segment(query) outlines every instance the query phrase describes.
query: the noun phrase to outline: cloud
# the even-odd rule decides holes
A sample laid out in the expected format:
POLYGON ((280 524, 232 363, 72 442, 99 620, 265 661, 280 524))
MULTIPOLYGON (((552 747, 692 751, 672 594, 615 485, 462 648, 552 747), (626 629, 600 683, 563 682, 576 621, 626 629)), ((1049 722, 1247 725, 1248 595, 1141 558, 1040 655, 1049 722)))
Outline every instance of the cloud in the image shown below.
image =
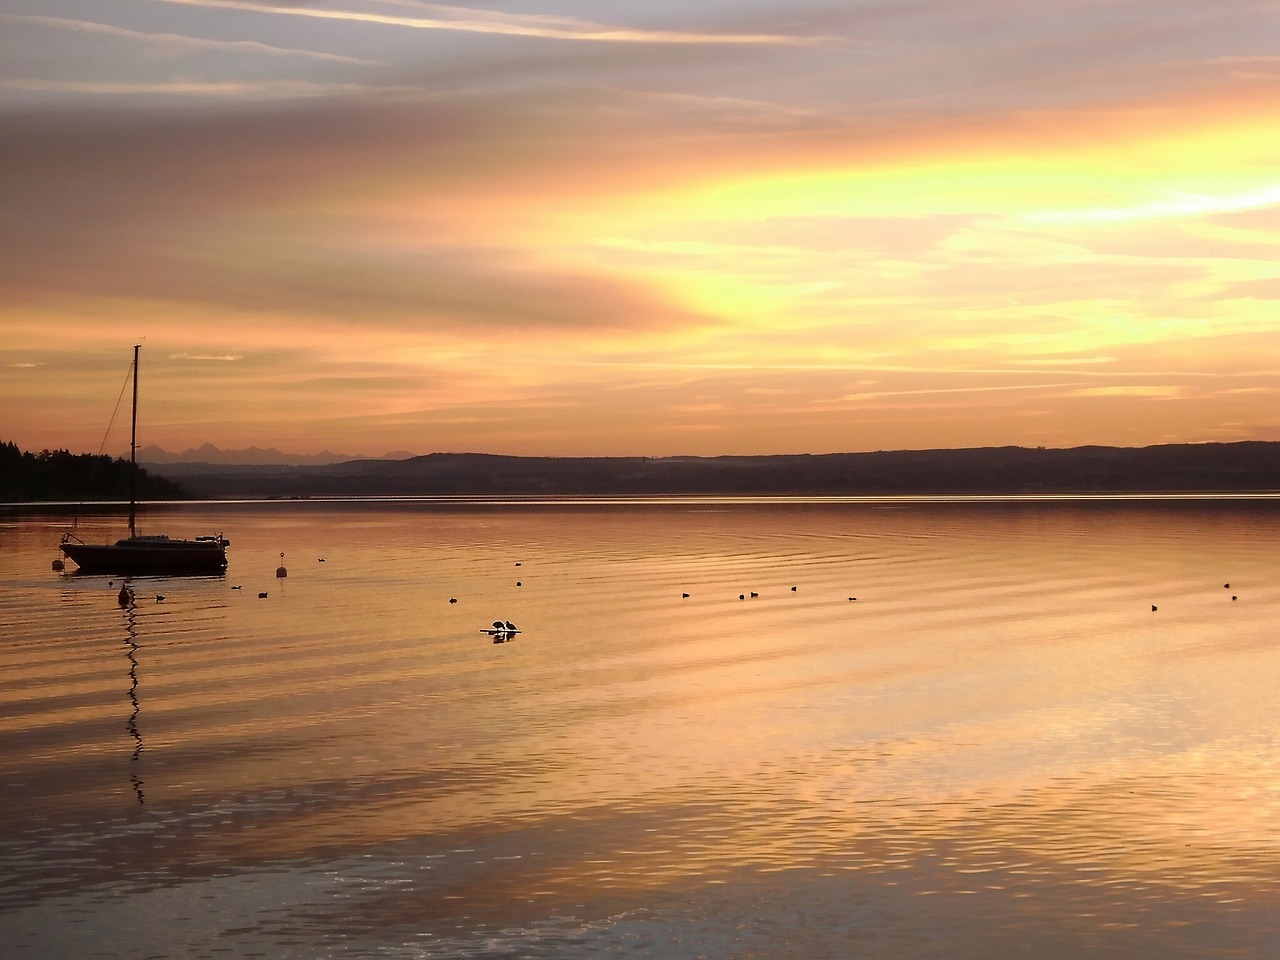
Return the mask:
POLYGON ((874 401, 890 398, 943 395, 1037 391, 1077 386, 1075 384, 1064 382, 1058 383, 1047 383, 1015 384, 986 384, 974 386, 954 387, 929 387, 914 389, 867 391, 849 394, 836 398, 831 402, 844 404, 849 403, 874 401))
POLYGON ((245 359, 243 355, 223 355, 201 354, 192 354, 180 353, 168 355, 170 360, 187 361, 237 361, 245 359))
POLYGON ((0 90, 27 93, 77 94, 99 96, 135 97, 141 95, 182 96, 235 101, 239 103, 257 100, 292 100, 364 93, 370 88, 361 84, 318 82, 294 79, 213 81, 209 80, 135 81, 71 80, 12 78, 0 80, 0 90))
POLYGON ((165 210, 163 182, 158 197, 139 210, 125 193, 107 207, 86 202, 100 228, 71 235, 52 225, 35 223, 21 241, 2 246, 10 253, 0 270, 11 303, 39 304, 55 290, 61 303, 105 304, 150 303, 164 312, 186 315, 225 314, 227 325, 256 324, 255 317, 268 317, 276 330, 360 327, 365 337, 378 338, 381 332, 442 337, 478 335, 480 331, 568 336, 576 331, 592 341, 627 331, 642 332, 705 324, 709 319, 672 301, 655 284, 556 258, 553 252, 482 241, 451 246, 429 235, 396 239, 345 235, 350 222, 305 211, 293 218, 280 215, 268 226, 254 227, 263 214, 213 209, 180 196, 165 210), (68 257, 77 263, 76 270, 64 270, 68 257))
POLYGON ((1073 390, 1074 395, 1085 397, 1127 397, 1161 399, 1179 399, 1185 395, 1184 388, 1174 385, 1119 385, 1115 386, 1099 386, 1073 390))
POLYGON ((1088 366, 1093 364, 1104 365, 1115 363, 1117 358, 1109 356, 1072 356, 1070 357, 1026 358, 1021 358, 1018 363, 1029 366, 1088 366))
POLYGON ((36 25, 61 30, 110 36, 142 43, 150 46, 174 50, 194 50, 257 54, 261 55, 299 57, 331 62, 364 65, 385 65, 377 61, 318 51, 279 47, 255 41, 243 40, 219 40, 169 33, 153 33, 132 30, 102 23, 48 16, 0 13, 0 19, 36 25))
POLYGON ((612 27, 572 18, 511 14, 402 0, 383 0, 384 5, 421 10, 435 16, 413 17, 352 10, 287 6, 231 0, 155 0, 164 3, 187 6, 227 9, 257 13, 381 25, 414 29, 452 31, 542 39, 612 43, 703 45, 813 45, 823 38, 773 34, 716 33, 612 27))
POLYGON ((1129 206, 1119 207, 1099 207, 1071 210, 1033 212, 1022 215, 1021 220, 1033 224, 1116 223, 1131 221, 1177 219, 1249 211, 1280 206, 1280 183, 1240 193, 1180 193, 1129 206))

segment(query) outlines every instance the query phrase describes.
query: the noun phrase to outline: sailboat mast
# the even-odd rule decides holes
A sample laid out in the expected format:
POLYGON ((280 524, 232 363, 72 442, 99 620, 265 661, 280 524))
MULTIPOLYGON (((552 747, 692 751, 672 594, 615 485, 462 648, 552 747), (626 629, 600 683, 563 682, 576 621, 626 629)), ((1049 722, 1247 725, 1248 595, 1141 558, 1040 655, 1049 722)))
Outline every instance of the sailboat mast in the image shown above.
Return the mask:
POLYGON ((131 539, 136 536, 136 479, 137 475, 136 452, 136 439, 138 392, 138 372, 140 344, 136 344, 134 348, 131 441, 130 498, 129 529, 131 539))

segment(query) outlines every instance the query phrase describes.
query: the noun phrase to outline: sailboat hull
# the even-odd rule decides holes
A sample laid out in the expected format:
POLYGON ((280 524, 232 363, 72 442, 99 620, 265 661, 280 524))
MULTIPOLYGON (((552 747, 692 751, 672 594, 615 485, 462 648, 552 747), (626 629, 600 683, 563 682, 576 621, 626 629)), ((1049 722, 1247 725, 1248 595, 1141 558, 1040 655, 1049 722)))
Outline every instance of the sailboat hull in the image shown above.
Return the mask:
POLYGON ((122 539, 113 544, 86 544, 68 541, 61 545, 62 552, 76 564, 80 573, 139 574, 215 574, 223 572, 227 565, 226 551, 227 541, 219 537, 190 540, 171 539, 164 536, 143 536, 122 539))

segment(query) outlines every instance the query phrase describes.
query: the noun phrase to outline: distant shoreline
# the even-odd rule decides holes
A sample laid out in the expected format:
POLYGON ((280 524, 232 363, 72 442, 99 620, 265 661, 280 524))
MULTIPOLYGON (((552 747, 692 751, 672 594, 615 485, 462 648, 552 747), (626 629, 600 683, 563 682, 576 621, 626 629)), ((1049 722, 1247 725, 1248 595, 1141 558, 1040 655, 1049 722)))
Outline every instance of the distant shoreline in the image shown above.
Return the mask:
MULTIPOLYGON (((1132 448, 1090 446, 1064 449, 1011 447, 805 455, 648 458, 644 457, 566 458, 440 453, 397 460, 357 460, 328 465, 171 463, 142 465, 157 482, 183 495, 158 497, 144 488, 139 499, 178 503, 200 500, 286 501, 316 499, 382 498, 821 497, 846 498, 903 497, 954 497, 1155 496, 1266 495, 1280 490, 1280 442, 1244 441, 1235 443, 1179 444, 1132 448)), ((0 491, 4 503, 71 503, 64 489, 28 484, 25 490, 0 491)), ((110 490, 90 490, 81 503, 105 506, 125 499, 123 484, 110 490)))
POLYGON ((196 497, 212 499, 287 499, 293 497, 548 496, 768 496, 1023 495, 1161 493, 1265 493, 1280 490, 1280 442, 1244 441, 1235 443, 1181 444, 1128 448, 1090 446, 1064 449, 1012 447, 745 457, 668 457, 562 458, 440 453, 399 460, 367 460, 320 466, 266 465, 148 464, 148 469, 179 482, 196 497))

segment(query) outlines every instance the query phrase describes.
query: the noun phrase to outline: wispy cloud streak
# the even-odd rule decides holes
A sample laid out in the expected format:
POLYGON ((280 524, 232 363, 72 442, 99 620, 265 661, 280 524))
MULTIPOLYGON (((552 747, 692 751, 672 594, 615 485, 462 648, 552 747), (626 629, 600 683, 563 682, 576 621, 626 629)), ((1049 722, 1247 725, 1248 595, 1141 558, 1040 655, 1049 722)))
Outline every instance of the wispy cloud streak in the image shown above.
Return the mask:
POLYGON ((54 93, 110 96, 167 95, 241 99, 291 99, 303 97, 322 97, 363 92, 368 88, 358 84, 324 83, 296 80, 224 81, 181 80, 158 82, 46 80, 42 79, 16 78, 0 81, 0 90, 34 93, 54 93))
POLYGON ((248 12, 374 24, 415 29, 451 31, 542 39, 612 43, 701 45, 813 45, 827 39, 781 34, 715 33, 614 27, 571 18, 518 15, 429 4, 394 4, 437 14, 429 17, 400 16, 362 11, 283 6, 231 0, 155 0, 159 2, 187 6, 240 10, 248 12))
POLYGON ((1129 207, 1091 208, 1086 210, 1041 212, 1026 215, 1025 220, 1030 223, 1060 224, 1082 222, 1114 222, 1168 219, 1241 212, 1280 206, 1280 184, 1245 193, 1217 196, 1205 194, 1177 196, 1129 207))
POLYGON ((381 65, 382 62, 311 50, 279 47, 255 41, 243 40, 216 40, 172 33, 153 33, 137 31, 102 23, 48 16, 0 13, 0 19, 36 25, 59 30, 110 36, 148 44, 187 50, 202 50, 226 52, 239 52, 263 55, 301 57, 324 61, 362 65, 381 65))

